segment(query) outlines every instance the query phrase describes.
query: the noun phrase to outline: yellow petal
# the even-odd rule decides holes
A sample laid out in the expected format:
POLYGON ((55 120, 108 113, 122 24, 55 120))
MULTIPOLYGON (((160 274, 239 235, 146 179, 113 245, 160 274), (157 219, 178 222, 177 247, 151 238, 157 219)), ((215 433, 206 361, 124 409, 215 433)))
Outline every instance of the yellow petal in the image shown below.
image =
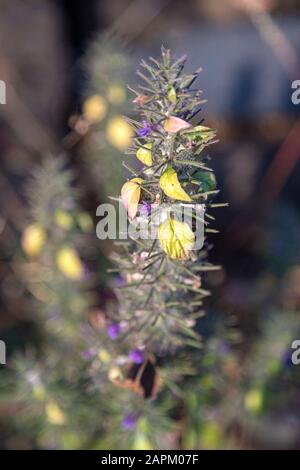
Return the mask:
POLYGON ((107 350, 105 349, 100 349, 98 353, 98 356, 101 362, 106 363, 110 362, 111 356, 107 350))
POLYGON ((73 248, 67 246, 63 246, 57 253, 56 258, 56 262, 58 267, 63 274, 70 279, 74 280, 78 280, 83 278, 84 272, 84 268, 79 257, 77 253, 73 248))
POLYGON ((174 104, 176 103, 177 99, 176 91, 174 87, 172 86, 171 85, 168 89, 167 94, 169 101, 174 104))
POLYGON ((160 186, 161 188, 167 196, 173 199, 184 201, 192 201, 191 197, 188 195, 182 187, 178 179, 176 171, 169 165, 163 173, 160 178, 160 186))
POLYGON ((128 213, 129 218, 132 219, 134 218, 137 212, 138 204, 140 199, 141 189, 140 185, 142 182, 142 178, 134 178, 124 184, 121 190, 121 198, 126 209, 128 213))
POLYGON ((107 113, 107 105, 105 99, 99 95, 93 95, 86 100, 83 105, 83 114, 84 116, 89 122, 94 123, 98 122, 102 120, 103 120, 107 113))
POLYGON ((108 378, 113 382, 121 378, 122 377, 122 373, 120 368, 117 366, 112 366, 108 371, 108 378))
POLYGON ((35 223, 28 226, 23 233, 21 242, 23 250, 28 256, 32 257, 38 255, 45 243, 46 239, 46 234, 43 228, 39 224, 35 223))
POLYGON ((247 392, 244 398, 244 402, 245 408, 249 411, 253 413, 258 413, 262 410, 263 406, 264 398, 262 390, 258 388, 254 388, 247 392))
POLYGON ((138 431, 135 435, 132 445, 132 450, 153 450, 153 447, 147 436, 143 433, 139 432, 138 431))
POLYGON ((80 212, 77 216, 77 221, 79 226, 83 232, 89 232, 93 230, 93 220, 90 215, 86 212, 80 212))
POLYGON ((44 400, 46 396, 46 392, 44 387, 42 385, 38 385, 33 387, 32 392, 34 399, 36 399, 38 401, 42 401, 44 400))
POLYGON ((176 133, 180 131, 181 130, 187 129, 193 127, 189 123, 179 118, 173 116, 173 117, 168 118, 164 123, 164 129, 168 132, 172 133, 176 133))
POLYGON ((126 150, 129 146, 131 142, 132 130, 131 126, 120 116, 118 116, 111 119, 108 123, 106 134, 108 140, 110 144, 117 148, 118 150, 122 151, 126 150))
POLYGON ((113 84, 109 87, 108 92, 108 99, 113 105, 117 106, 123 104, 126 100, 126 89, 121 85, 117 84, 113 84))
POLYGON ((187 223, 181 222, 176 220, 168 219, 160 225, 158 233, 159 240, 162 247, 168 256, 173 259, 186 259, 189 257, 189 253, 193 248, 195 240, 195 237, 191 229, 187 223))
POLYGON ((52 424, 58 425, 62 425, 66 422, 66 418, 64 414, 57 404, 55 402, 51 401, 46 404, 46 414, 48 422, 52 424))
POLYGON ((137 158, 143 163, 148 166, 152 166, 152 143, 146 143, 144 146, 139 148, 136 154, 137 158))
POLYGON ((202 424, 201 429, 201 442, 203 449, 208 450, 213 450, 219 448, 221 444, 222 440, 222 431, 218 423, 214 422, 206 422, 202 424))
POLYGON ((74 223, 73 219, 70 213, 66 211, 61 209, 57 209, 54 214, 54 219, 56 224, 60 227, 65 230, 69 230, 73 227, 74 223))

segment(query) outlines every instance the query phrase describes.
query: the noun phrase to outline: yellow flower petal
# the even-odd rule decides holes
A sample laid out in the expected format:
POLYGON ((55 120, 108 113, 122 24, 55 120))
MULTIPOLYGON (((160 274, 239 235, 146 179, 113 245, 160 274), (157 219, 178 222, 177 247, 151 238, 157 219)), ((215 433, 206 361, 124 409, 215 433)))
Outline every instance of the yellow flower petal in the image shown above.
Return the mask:
POLYGON ((164 123, 164 129, 168 132, 172 133, 176 133, 182 130, 187 129, 193 127, 189 123, 179 118, 173 116, 173 117, 168 118, 164 123))
POLYGON ((109 353, 106 349, 100 349, 98 353, 98 356, 101 362, 106 363, 108 363, 110 361, 111 357, 109 353))
POLYGON ((122 377, 122 373, 120 368, 117 366, 112 366, 108 371, 108 376, 109 380, 113 382, 121 378, 122 377))
POLYGON ((258 388, 254 388, 247 392, 247 393, 244 398, 244 405, 247 410, 253 413, 258 413, 262 410, 263 406, 264 398, 263 392, 262 390, 258 388))
POLYGON ((171 85, 168 89, 167 93, 168 99, 171 103, 175 104, 177 100, 177 97, 175 88, 172 86, 171 85))
POLYGON ((34 386, 34 388, 32 390, 33 397, 38 401, 42 401, 44 400, 46 396, 46 392, 44 387, 41 385, 36 385, 38 386, 34 386))
POLYGON ((126 209, 128 213, 129 218, 132 219, 134 218, 137 212, 138 204, 140 199, 141 189, 140 185, 142 182, 142 178, 134 178, 124 184, 121 190, 121 198, 126 209))
POLYGON ((173 259, 186 259, 189 257, 189 253, 193 248, 195 240, 195 236, 191 229, 187 223, 181 222, 176 220, 168 219, 160 225, 158 233, 159 240, 162 247, 168 256, 173 259))
POLYGON ((65 230, 69 230, 73 227, 74 223, 73 219, 70 213, 64 210, 58 209, 57 209, 54 214, 54 219, 56 224, 60 227, 65 230))
POLYGON ((173 199, 184 201, 192 201, 191 197, 188 195, 182 187, 178 179, 176 171, 169 165, 166 170, 165 170, 160 178, 160 186, 161 188, 167 196, 173 199))
POLYGON ((106 133, 107 138, 110 144, 117 148, 118 150, 122 151, 126 150, 129 146, 131 142, 131 137, 133 133, 130 125, 120 115, 109 120, 107 128, 106 133))
POLYGON ((89 232, 93 230, 93 220, 90 215, 86 212, 80 212, 77 216, 77 221, 79 226, 83 232, 89 232))
POLYGON ((137 158, 143 163, 148 166, 152 166, 152 143, 146 143, 144 146, 139 148, 136 154, 137 158))
POLYGON ((42 227, 39 224, 35 223, 28 226, 23 233, 21 241, 22 247, 24 251, 28 256, 32 257, 38 255, 45 243, 46 239, 46 233, 42 227))
POLYGON ((93 95, 86 100, 83 105, 83 114, 84 116, 89 122, 94 123, 99 122, 99 121, 103 120, 107 113, 107 105, 105 100, 102 96, 98 95, 93 95))
POLYGON ((214 422, 205 422, 207 423, 203 423, 201 430, 201 442, 203 449, 207 450, 211 450, 215 449, 220 448, 220 447, 222 440, 222 431, 218 423, 214 422))
POLYGON ((63 246, 57 253, 56 258, 56 262, 58 267, 63 274, 70 279, 75 280, 83 279, 82 278, 84 274, 84 268, 79 257, 77 253, 73 248, 67 246, 63 246))
POLYGON ((66 418, 64 414, 58 405, 53 401, 49 401, 46 405, 46 414, 48 422, 52 424, 58 425, 62 425, 66 422, 66 418))
POLYGON ((132 446, 132 450, 153 450, 153 447, 151 443, 145 434, 140 432, 137 432, 135 435, 134 442, 133 440, 132 446))
POLYGON ((117 106, 123 104, 126 100, 126 89, 122 86, 118 84, 113 84, 109 87, 108 92, 108 99, 113 105, 117 106))

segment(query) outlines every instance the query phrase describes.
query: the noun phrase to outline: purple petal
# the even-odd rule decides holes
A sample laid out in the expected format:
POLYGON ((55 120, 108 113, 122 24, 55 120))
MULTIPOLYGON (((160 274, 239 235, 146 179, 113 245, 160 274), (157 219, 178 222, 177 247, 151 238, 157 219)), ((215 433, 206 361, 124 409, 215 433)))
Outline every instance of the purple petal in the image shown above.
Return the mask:
POLYGON ((83 277, 84 281, 88 281, 90 278, 91 274, 91 271, 85 264, 84 268, 83 277))
POLYGON ((117 339, 118 336, 121 330, 120 324, 110 324, 112 325, 108 326, 107 331, 108 336, 113 340, 117 339))
POLYGON ((139 136, 142 137, 146 137, 152 132, 153 128, 153 126, 149 123, 147 121, 143 121, 143 127, 140 128, 136 131, 139 136))
POLYGON ((83 359, 92 359, 96 354, 96 350, 94 348, 90 348, 90 349, 85 350, 81 352, 81 355, 83 359))
POLYGON ((142 351, 138 349, 131 350, 128 356, 129 360, 135 363, 135 364, 139 364, 143 363, 144 359, 144 355, 142 351))
POLYGON ((282 360, 283 366, 288 368, 292 366, 293 366, 291 350, 289 348, 283 355, 282 360))
POLYGON ((116 287, 120 287, 124 286, 125 282, 125 280, 123 276, 119 274, 118 274, 115 279, 115 281, 116 287))
POLYGON ((229 344, 225 341, 221 341, 221 342, 218 347, 218 349, 220 353, 225 355, 229 353, 230 352, 230 348, 229 344))
POLYGON ((136 417, 131 414, 125 415, 122 421, 122 427, 127 430, 131 430, 135 428, 136 422, 136 417))
POLYGON ((139 204, 139 215, 142 217, 148 217, 148 216, 151 212, 151 204, 147 202, 143 202, 140 206, 139 204))

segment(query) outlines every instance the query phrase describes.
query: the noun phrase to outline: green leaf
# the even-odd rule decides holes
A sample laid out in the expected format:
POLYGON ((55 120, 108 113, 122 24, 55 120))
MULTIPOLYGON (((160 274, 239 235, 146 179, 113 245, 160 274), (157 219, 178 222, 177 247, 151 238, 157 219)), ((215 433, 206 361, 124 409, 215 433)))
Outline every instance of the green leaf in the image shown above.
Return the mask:
POLYGON ((193 175, 193 179, 195 179, 199 182, 201 183, 201 188, 204 192, 208 192, 214 190, 216 187, 216 179, 214 173, 202 171, 198 171, 194 174, 193 175))

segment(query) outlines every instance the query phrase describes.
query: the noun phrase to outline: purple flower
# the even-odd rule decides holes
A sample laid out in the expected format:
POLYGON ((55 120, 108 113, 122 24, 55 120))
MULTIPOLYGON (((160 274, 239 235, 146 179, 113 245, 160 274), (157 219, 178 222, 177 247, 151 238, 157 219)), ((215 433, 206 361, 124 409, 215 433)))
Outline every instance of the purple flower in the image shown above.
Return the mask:
POLYGON ((139 215, 142 217, 148 217, 148 216, 151 212, 151 204, 147 202, 142 202, 141 206, 140 204, 139 207, 139 215))
POLYGON ((121 328, 120 324, 119 324, 115 323, 117 324, 112 324, 108 326, 107 331, 108 336, 113 340, 117 339, 118 336, 121 330, 121 328))
POLYGON ((290 349, 288 349, 283 355, 282 360, 283 366, 287 368, 289 368, 293 366, 292 358, 292 354, 290 349))
POLYGON ((130 430, 134 429, 134 428, 136 424, 136 417, 131 414, 125 415, 122 421, 122 427, 126 430, 130 430))
POLYGON ((96 354, 96 350, 94 348, 90 348, 90 349, 85 350, 81 352, 81 355, 83 359, 92 359, 96 354))
POLYGON ((90 279, 91 273, 90 268, 89 270, 88 266, 85 265, 84 268, 83 277, 84 281, 88 281, 90 279))
POLYGON ((224 355, 229 354, 230 350, 230 348, 229 344, 225 341, 221 341, 218 347, 219 352, 224 355))
POLYGON ((116 287, 120 287, 124 286, 125 282, 125 280, 123 276, 119 274, 118 274, 115 279, 115 281, 116 287))
POLYGON ((143 138, 148 136, 152 131, 153 130, 153 126, 149 123, 147 121, 143 121, 143 126, 137 130, 137 134, 141 137, 143 138))
POLYGON ((142 351, 139 349, 135 349, 131 351, 130 352, 128 356, 129 360, 135 363, 135 364, 139 364, 143 363, 144 359, 144 355, 142 351))

